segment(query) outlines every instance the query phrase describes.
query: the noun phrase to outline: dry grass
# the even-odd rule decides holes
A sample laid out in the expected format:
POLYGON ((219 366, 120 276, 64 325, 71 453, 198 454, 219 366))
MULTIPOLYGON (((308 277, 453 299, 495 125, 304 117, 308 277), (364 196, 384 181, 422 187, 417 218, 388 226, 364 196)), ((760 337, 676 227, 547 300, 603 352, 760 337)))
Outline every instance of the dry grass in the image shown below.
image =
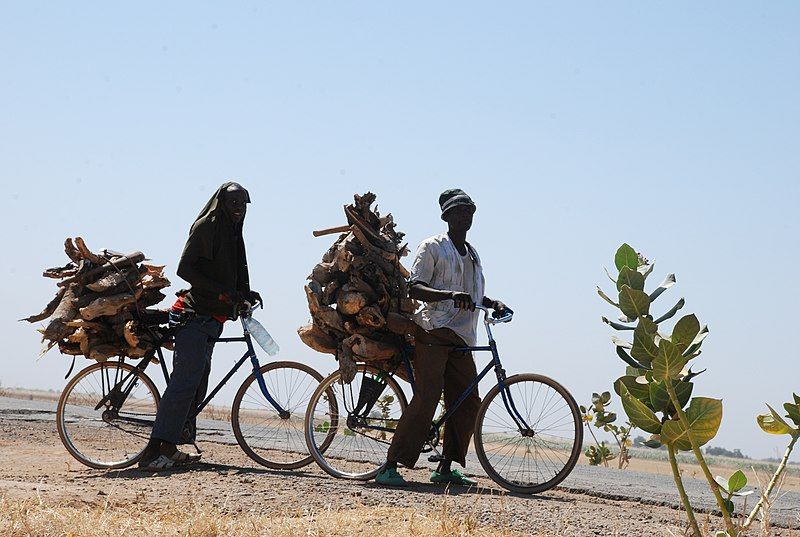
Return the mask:
POLYGON ((273 536, 278 537, 301 536, 342 536, 359 534, 374 537, 404 535, 454 537, 477 535, 512 537, 523 534, 480 524, 473 513, 456 513, 451 510, 446 499, 438 511, 427 515, 410 508, 366 507, 308 512, 301 511, 274 516, 248 512, 229 513, 225 508, 198 504, 188 505, 165 505, 157 510, 152 504, 116 504, 111 500, 99 505, 47 505, 40 501, 0 498, 0 535, 8 537, 103 537, 114 534, 148 537, 174 536, 199 537, 273 536))

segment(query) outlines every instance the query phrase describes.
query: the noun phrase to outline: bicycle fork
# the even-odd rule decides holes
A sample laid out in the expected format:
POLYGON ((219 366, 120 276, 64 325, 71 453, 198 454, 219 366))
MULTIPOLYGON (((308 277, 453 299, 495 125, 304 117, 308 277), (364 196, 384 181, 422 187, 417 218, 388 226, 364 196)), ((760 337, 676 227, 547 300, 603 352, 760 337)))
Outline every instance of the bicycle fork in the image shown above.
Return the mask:
POLYGON ((256 379, 261 392, 265 398, 274 408, 278 413, 279 417, 284 420, 289 419, 291 413, 287 410, 282 408, 280 404, 272 397, 267 387, 256 355, 253 353, 250 357, 256 379))

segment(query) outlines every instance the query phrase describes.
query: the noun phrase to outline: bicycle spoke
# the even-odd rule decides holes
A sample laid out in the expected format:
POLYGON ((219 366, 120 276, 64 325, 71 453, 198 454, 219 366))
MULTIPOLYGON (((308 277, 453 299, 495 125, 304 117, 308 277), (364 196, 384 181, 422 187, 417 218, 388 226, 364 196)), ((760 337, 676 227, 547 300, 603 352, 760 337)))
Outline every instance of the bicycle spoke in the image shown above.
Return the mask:
POLYGON ((96 468, 122 467, 134 461, 147 443, 157 407, 156 396, 150 383, 142 381, 141 374, 132 367, 119 361, 110 361, 90 367, 78 373, 65 390, 59 403, 57 422, 62 440, 70 453, 83 463, 96 468), (119 387, 123 393, 129 391, 120 408, 112 408, 112 401, 106 401, 98 410, 94 408, 107 394, 131 372, 135 373, 119 387), (148 423, 136 423, 132 419, 143 420, 148 423))
POLYGON ((235 403, 237 405, 235 430, 238 429, 237 438, 249 455, 262 464, 273 467, 299 467, 310 461, 304 439, 304 412, 311 395, 318 384, 317 378, 299 364, 278 363, 268 367, 261 373, 268 392, 281 408, 289 412, 289 418, 282 418, 264 395, 255 376, 249 378, 242 387, 235 403))
POLYGON ((582 435, 577 410, 549 379, 528 375, 529 378, 518 378, 507 384, 508 407, 513 406, 532 431, 520 431, 499 391, 493 392, 490 400, 486 401, 480 417, 479 430, 480 445, 479 456, 487 470, 502 486, 521 491, 546 490, 562 480, 574 466, 580 449, 579 440, 582 435))
POLYGON ((316 390, 320 394, 325 390, 330 390, 336 405, 327 405, 323 397, 316 398, 312 416, 309 422, 314 431, 309 431, 308 438, 314 457, 326 471, 340 477, 361 477, 373 475, 386 459, 386 455, 392 436, 392 430, 402 412, 400 389, 392 382, 385 385, 377 403, 373 404, 368 414, 354 415, 354 409, 358 403, 364 379, 373 372, 361 366, 354 380, 347 385, 338 381, 338 375, 330 377, 316 390), (328 406, 338 408, 338 414, 327 414, 328 406), (320 447, 324 441, 330 442, 324 451, 320 447), (386 397, 390 395, 394 398, 390 403, 386 397), (378 427, 388 429, 381 431, 378 427))

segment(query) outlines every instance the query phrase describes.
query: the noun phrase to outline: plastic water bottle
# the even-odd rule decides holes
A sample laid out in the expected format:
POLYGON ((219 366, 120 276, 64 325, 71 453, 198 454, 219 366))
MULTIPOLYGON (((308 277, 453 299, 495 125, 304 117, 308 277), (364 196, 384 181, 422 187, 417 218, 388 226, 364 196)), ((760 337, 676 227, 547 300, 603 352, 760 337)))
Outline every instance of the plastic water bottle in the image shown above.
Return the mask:
POLYGON ((256 341, 259 345, 268 355, 273 356, 277 355, 280 349, 278 345, 263 326, 251 316, 245 318, 245 324, 249 333, 256 341))

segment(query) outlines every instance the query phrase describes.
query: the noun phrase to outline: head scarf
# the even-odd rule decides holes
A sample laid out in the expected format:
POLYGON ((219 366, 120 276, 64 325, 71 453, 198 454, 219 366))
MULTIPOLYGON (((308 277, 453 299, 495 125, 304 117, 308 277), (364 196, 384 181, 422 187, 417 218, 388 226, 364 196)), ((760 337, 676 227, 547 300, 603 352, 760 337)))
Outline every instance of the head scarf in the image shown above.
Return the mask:
MULTIPOLYGON (((220 186, 201 210, 191 229, 193 232, 199 222, 222 214, 224 218, 228 218, 223 206, 222 198, 229 187, 234 186, 245 193, 247 203, 251 203, 249 192, 237 182, 226 182, 220 186)), ((239 223, 238 229, 241 231, 243 221, 239 223)))
POLYGON ((214 234, 219 237, 226 233, 230 233, 232 227, 238 246, 238 257, 236 261, 238 278, 237 285, 240 291, 246 292, 250 289, 248 268, 244 241, 242 234, 243 220, 234 224, 223 207, 223 198, 224 194, 230 186, 235 186, 245 193, 247 203, 251 202, 248 191, 237 182, 226 182, 219 187, 202 209, 192 225, 189 235, 189 241, 192 241, 196 234, 201 233, 197 230, 202 222, 210 221, 214 223, 214 234))

